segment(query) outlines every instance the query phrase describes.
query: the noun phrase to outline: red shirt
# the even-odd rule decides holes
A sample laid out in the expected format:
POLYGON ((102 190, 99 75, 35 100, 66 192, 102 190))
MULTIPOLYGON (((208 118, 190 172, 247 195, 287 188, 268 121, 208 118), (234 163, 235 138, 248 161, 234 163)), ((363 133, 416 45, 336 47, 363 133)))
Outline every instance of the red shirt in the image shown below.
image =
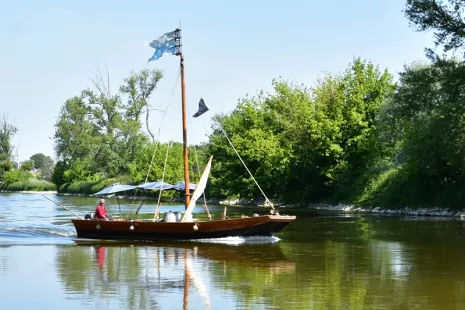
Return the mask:
POLYGON ((107 213, 104 204, 99 204, 96 209, 95 214, 95 218, 99 220, 104 220, 107 215, 107 213))

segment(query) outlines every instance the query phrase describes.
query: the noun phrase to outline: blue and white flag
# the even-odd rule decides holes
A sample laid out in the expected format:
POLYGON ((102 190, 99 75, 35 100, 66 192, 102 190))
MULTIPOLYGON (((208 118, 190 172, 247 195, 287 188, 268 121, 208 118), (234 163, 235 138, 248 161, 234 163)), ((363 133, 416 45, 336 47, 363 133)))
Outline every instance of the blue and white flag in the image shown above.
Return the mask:
POLYGON ((174 55, 176 52, 176 46, 175 35, 177 31, 171 31, 173 32, 168 32, 164 34, 158 38, 148 43, 149 46, 155 49, 154 55, 147 61, 152 61, 157 60, 165 53, 174 55))

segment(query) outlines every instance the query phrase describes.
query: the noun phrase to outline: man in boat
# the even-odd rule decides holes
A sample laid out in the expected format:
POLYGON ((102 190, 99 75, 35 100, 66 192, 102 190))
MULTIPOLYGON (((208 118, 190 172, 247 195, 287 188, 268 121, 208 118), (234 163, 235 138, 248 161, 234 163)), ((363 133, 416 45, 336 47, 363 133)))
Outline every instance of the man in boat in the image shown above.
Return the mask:
POLYGON ((106 211, 105 205, 105 201, 104 199, 100 199, 100 203, 97 206, 95 213, 95 219, 105 221, 110 221, 109 216, 106 211))

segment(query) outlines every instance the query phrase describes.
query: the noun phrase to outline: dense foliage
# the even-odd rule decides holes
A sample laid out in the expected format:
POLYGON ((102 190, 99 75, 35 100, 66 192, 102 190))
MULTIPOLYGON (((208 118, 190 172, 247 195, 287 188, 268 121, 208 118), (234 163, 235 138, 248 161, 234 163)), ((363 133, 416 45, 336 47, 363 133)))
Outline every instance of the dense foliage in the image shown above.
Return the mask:
MULTIPOLYGON (((381 140, 377 125, 379 121, 377 117, 382 105, 393 91, 392 76, 386 71, 382 72, 371 63, 356 59, 341 76, 325 76, 311 89, 301 86, 290 85, 284 81, 274 81, 274 93, 268 94, 261 93, 256 97, 243 99, 234 111, 227 115, 217 116, 220 125, 228 134, 230 139, 264 190, 275 198, 282 198, 286 200, 303 201, 326 199, 337 194, 347 195, 354 189, 355 181, 365 174, 377 161, 388 153, 388 144, 381 140)), ((209 150, 216 160, 212 175, 215 196, 231 196, 235 194, 250 198, 258 196, 259 192, 252 179, 237 159, 219 127, 215 127, 209 143, 209 150)))
POLYGON ((465 65, 462 61, 448 60, 425 65, 415 64, 407 67, 401 75, 399 86, 394 97, 390 112, 392 116, 396 121, 398 130, 402 133, 401 148, 400 156, 402 163, 391 182, 385 189, 388 194, 380 195, 376 200, 401 206, 422 205, 460 206, 463 200, 464 193, 462 189, 465 183, 465 97, 464 84, 465 65))

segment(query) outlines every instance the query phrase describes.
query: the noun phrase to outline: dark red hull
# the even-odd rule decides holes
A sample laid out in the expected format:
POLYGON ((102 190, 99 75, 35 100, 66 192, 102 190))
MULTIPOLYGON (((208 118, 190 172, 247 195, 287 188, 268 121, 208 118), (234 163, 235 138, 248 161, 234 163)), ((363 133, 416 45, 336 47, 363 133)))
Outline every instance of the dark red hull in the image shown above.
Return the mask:
POLYGON ((72 220, 79 238, 115 240, 153 241, 160 240, 186 240, 216 238, 239 236, 272 236, 285 227, 291 222, 295 220, 295 216, 282 216, 264 215, 266 216, 251 217, 232 219, 208 221, 188 222, 158 222, 138 220, 122 220, 108 221, 82 220, 76 219, 72 220))

